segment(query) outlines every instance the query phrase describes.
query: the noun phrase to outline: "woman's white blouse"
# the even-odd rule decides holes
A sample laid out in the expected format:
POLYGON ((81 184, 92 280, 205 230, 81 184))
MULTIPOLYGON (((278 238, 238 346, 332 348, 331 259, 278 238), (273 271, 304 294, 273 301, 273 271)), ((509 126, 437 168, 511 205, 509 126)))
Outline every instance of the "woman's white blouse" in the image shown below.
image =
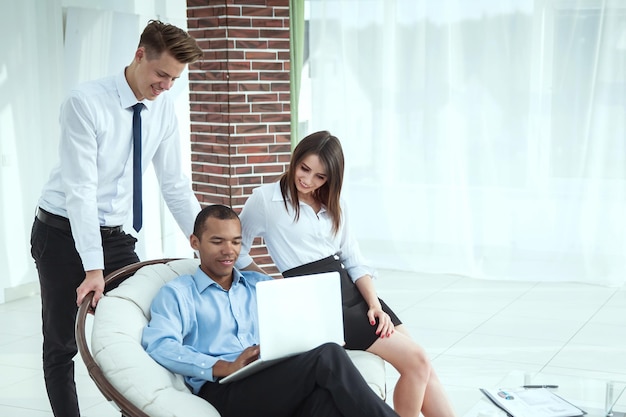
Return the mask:
POLYGON ((301 202, 299 220, 295 221, 294 211, 288 201, 286 210, 280 186, 278 182, 257 187, 248 199, 240 215, 242 226, 242 250, 235 266, 240 269, 251 264, 253 260, 249 254, 254 237, 262 237, 277 268, 282 272, 304 264, 322 259, 337 253, 353 281, 367 274, 373 276, 375 271, 367 263, 360 252, 358 244, 349 231, 347 210, 344 200, 340 201, 343 212, 341 225, 337 234, 332 234, 332 220, 323 206, 317 215, 309 205, 301 202))

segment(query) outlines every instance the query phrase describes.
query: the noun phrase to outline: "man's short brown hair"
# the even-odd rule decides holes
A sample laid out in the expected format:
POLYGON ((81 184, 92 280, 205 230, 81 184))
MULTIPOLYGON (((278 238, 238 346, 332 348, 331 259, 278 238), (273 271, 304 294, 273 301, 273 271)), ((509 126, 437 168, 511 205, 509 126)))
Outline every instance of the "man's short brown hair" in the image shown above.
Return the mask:
POLYGON ((140 38, 138 47, 144 47, 147 53, 148 59, 156 59, 165 51, 169 52, 177 61, 188 64, 196 61, 203 56, 203 50, 197 45, 196 40, 185 31, 171 24, 167 24, 157 20, 150 20, 143 32, 140 38))

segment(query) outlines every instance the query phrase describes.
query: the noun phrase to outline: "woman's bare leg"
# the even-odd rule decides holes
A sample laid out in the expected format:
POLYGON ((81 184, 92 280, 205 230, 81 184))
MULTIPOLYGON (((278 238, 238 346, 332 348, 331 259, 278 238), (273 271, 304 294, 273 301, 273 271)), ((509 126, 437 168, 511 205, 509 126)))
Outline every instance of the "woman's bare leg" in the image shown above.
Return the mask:
POLYGON ((401 374, 394 389, 394 409, 402 417, 418 417, 421 413, 426 417, 455 417, 454 412, 441 383, 436 374, 423 348, 413 341, 404 327, 401 325, 396 327, 396 331, 389 337, 379 338, 367 351, 375 354, 391 364, 401 374))

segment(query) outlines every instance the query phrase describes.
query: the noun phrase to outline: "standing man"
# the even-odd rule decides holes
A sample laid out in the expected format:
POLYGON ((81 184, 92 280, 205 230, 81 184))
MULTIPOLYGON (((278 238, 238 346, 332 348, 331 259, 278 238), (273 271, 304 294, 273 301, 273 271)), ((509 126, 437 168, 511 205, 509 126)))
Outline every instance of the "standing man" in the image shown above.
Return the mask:
POLYGON ((334 343, 327 343, 309 351, 289 358, 242 379, 225 384, 218 382, 221 378, 229 375, 258 358, 260 352, 256 303, 256 284, 273 278, 255 271, 238 271, 233 267, 241 249, 242 234, 240 219, 230 207, 216 204, 205 207, 197 216, 193 234, 190 238, 191 247, 199 253, 200 265, 194 274, 177 277, 162 287, 151 303, 151 320, 143 331, 142 344, 150 356, 170 371, 183 375, 187 384, 195 394, 211 403, 223 417, 399 417, 396 413, 369 387, 342 347, 334 343))
POLYGON ((172 101, 166 96, 158 97, 170 88, 188 64, 201 58, 202 52, 194 39, 179 27, 152 20, 144 29, 132 62, 118 75, 82 84, 71 92, 62 105, 60 113, 61 134, 59 152, 61 161, 53 170, 40 198, 31 234, 31 252, 38 270, 42 301, 43 367, 47 393, 55 417, 80 417, 75 383, 73 358, 77 352, 74 329, 77 307, 88 293, 94 291, 93 308, 103 295, 105 274, 139 260, 135 252, 136 238, 121 229, 132 212, 134 229, 138 232, 142 228, 141 175, 151 160, 156 172, 164 200, 185 235, 190 236, 193 230, 193 220, 201 208, 182 169, 178 125, 172 101))

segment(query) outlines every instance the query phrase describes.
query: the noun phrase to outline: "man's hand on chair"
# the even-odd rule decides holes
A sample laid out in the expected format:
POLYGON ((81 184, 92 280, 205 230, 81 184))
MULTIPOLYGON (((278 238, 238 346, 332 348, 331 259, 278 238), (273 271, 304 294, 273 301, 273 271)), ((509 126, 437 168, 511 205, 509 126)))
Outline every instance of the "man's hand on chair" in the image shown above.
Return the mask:
POLYGON ((102 298, 105 286, 104 279, 103 270, 91 270, 86 272, 85 278, 76 290, 77 296, 76 302, 79 307, 87 295, 88 294, 93 291, 94 295, 91 302, 90 308, 91 312, 96 306, 99 300, 102 298))

